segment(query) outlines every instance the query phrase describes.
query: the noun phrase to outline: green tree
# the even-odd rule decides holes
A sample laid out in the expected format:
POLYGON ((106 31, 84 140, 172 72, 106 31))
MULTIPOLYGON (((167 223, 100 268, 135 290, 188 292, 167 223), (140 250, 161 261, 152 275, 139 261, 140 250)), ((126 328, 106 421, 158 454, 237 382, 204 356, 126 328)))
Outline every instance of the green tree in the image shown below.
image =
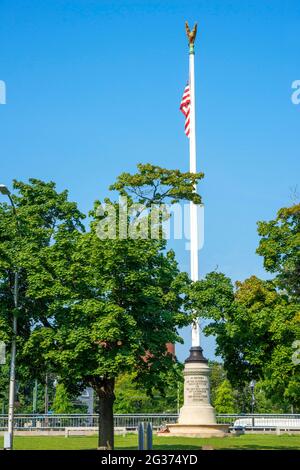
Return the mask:
POLYGON ((9 365, 7 361, 5 365, 0 365, 0 413, 4 414, 7 409, 8 401, 8 397, 9 377, 9 365))
POLYGON ((226 372, 224 368, 223 364, 216 361, 209 361, 210 373, 210 392, 212 405, 214 406, 215 396, 216 398, 216 392, 218 388, 223 382, 226 378, 226 372))
MULTIPOLYGON (((97 234, 97 227, 102 215, 98 215, 99 201, 91 214, 92 220, 89 232, 82 234, 78 228, 73 226, 64 230, 60 229, 54 239, 55 243, 47 247, 46 256, 47 262, 36 252, 35 274, 29 277, 27 292, 34 300, 39 299, 44 308, 40 310, 41 321, 31 329, 23 349, 23 356, 32 370, 39 370, 45 365, 58 374, 70 393, 77 393, 87 385, 92 386, 98 395, 99 411, 99 447, 113 447, 113 406, 115 399, 115 382, 123 374, 135 372, 135 382, 142 385, 151 396, 157 389, 163 395, 167 376, 176 375, 176 360, 166 350, 166 343, 183 342, 177 330, 191 322, 186 296, 189 285, 188 275, 180 273, 173 251, 166 252, 166 242, 161 239, 125 239, 117 238, 100 240, 97 234)), ((124 195, 129 188, 137 187, 139 202, 141 198, 150 202, 148 185, 153 189, 152 202, 162 202, 168 197, 174 202, 184 199, 200 202, 200 197, 193 192, 194 184, 199 176, 148 166, 140 166, 138 175, 123 175, 120 187, 113 187, 124 195), (165 192, 158 194, 161 183, 165 192)), ((130 197, 130 203, 136 202, 130 197)))
POLYGON ((264 267, 268 272, 276 274, 275 282, 280 289, 284 290, 296 300, 300 302, 300 242, 300 205, 299 203, 287 208, 283 208, 278 211, 277 218, 268 222, 258 222, 258 233, 261 238, 256 252, 264 258, 264 267))
POLYGON ((110 186, 110 190, 115 190, 119 192, 121 196, 124 196, 149 208, 153 204, 158 204, 168 202, 172 204, 184 201, 192 201, 196 204, 201 204, 201 197, 194 189, 198 181, 204 177, 203 173, 182 172, 178 170, 167 169, 147 163, 149 164, 137 164, 138 172, 134 174, 126 173, 122 173, 114 184, 110 186))
POLYGON ((135 377, 135 373, 120 375, 116 381, 115 391, 116 399, 114 405, 114 413, 176 413, 178 408, 182 405, 183 397, 183 377, 181 364, 177 364, 177 374, 166 374, 164 388, 161 390, 153 389, 151 396, 147 393, 147 389, 141 383, 137 384, 135 377))
MULTIPOLYGON (((60 304, 54 296, 53 322, 52 327, 36 326, 25 346, 26 352, 31 358, 31 363, 34 368, 38 366, 41 357, 50 362, 69 390, 76 390, 79 385, 91 385, 95 390, 99 399, 100 425, 100 445, 113 446, 113 419, 112 408, 115 397, 114 388, 116 378, 121 374, 136 370, 136 379, 150 390, 154 388, 164 389, 164 375, 173 369, 174 358, 166 352, 166 343, 181 341, 177 329, 187 323, 187 317, 180 311, 183 303, 182 294, 186 284, 186 277, 178 272, 173 253, 163 254, 163 247, 160 242, 133 240, 129 241, 111 240, 104 242, 98 239, 93 231, 82 237, 75 251, 68 260, 69 268, 73 274, 71 283, 66 279, 63 285, 71 290, 60 304), (74 285, 78 286, 79 291, 74 291, 74 285)), ((47 287, 39 284, 39 293, 47 287)))
POLYGON ((204 329, 206 334, 212 334, 216 336, 217 352, 224 360, 224 366, 230 381, 237 388, 242 391, 251 379, 262 380, 267 396, 278 402, 284 400, 296 407, 300 405, 299 398, 299 365, 292 361, 293 351, 293 343, 299 334, 299 307, 289 299, 286 295, 278 293, 273 283, 269 281, 263 281, 253 276, 242 283, 238 281, 235 291, 230 280, 220 273, 213 272, 207 275, 205 279, 193 284, 191 296, 194 306, 202 316, 212 320, 204 329))
POLYGON ((236 412, 236 405, 235 401, 234 392, 228 380, 229 379, 225 379, 218 387, 216 391, 214 403, 215 408, 217 413, 232 414, 236 412))
POLYGON ((57 383, 56 388, 54 400, 52 405, 52 409, 54 413, 62 413, 60 414, 68 413, 72 413, 76 412, 76 410, 72 402, 72 398, 63 383, 57 383))
POLYGON ((287 413, 291 411, 291 410, 287 403, 283 400, 278 400, 274 401, 269 397, 265 386, 263 381, 256 382, 255 391, 255 405, 254 409, 256 413, 287 413))
MULTIPOLYGON (((82 220, 83 216, 79 211, 75 203, 68 201, 68 191, 58 193, 53 182, 46 183, 36 179, 30 179, 28 183, 13 181, 13 187, 16 193, 12 196, 16 209, 18 223, 17 225, 10 205, 2 198, 0 204, 0 339, 6 343, 9 361, 10 342, 12 335, 12 321, 14 310, 13 294, 14 286, 14 272, 18 270, 19 276, 17 358, 16 378, 18 386, 18 392, 16 398, 16 403, 23 412, 32 411, 32 393, 35 378, 39 379, 40 384, 44 383, 48 365, 47 361, 41 362, 33 370, 23 357, 24 345, 37 325, 42 325, 48 328, 52 328, 53 316, 49 309, 53 306, 53 296, 56 295, 58 300, 63 290, 59 274, 54 275, 54 264, 57 272, 60 263, 59 248, 65 254, 61 259, 66 257, 65 252, 69 239, 83 230, 82 220), (43 284, 48 288, 40 292, 38 287, 43 284)), ((43 411, 43 399, 38 400, 39 410, 43 411)), ((66 261, 65 266, 60 265, 60 269, 67 271, 68 266, 66 261)))
POLYGON ((152 401, 151 397, 147 393, 145 389, 141 386, 138 386, 134 381, 135 378, 133 374, 124 373, 117 378, 115 386, 115 391, 116 399, 114 405, 114 412, 122 414, 131 413, 140 413, 147 412, 150 407, 151 407, 152 401))

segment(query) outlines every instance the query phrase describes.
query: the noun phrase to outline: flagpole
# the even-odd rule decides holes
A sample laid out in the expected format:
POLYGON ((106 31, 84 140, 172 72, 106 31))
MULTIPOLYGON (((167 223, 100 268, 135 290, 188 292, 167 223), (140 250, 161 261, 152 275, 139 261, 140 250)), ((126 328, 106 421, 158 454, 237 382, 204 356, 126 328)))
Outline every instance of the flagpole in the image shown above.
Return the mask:
MULTIPOLYGON (((167 430, 171 435, 176 436, 185 437, 190 434, 199 437, 215 436, 222 437, 228 432, 229 426, 217 424, 216 419, 215 412, 210 402, 210 369, 208 365, 208 360, 203 356, 203 352, 200 343, 200 331, 199 320, 198 318, 193 322, 192 329, 192 345, 189 356, 185 361, 183 374, 184 376, 184 402, 179 412, 178 423, 167 424, 167 430)), ((196 173, 196 137, 195 114, 195 87, 194 56, 194 44, 197 31, 197 24, 191 31, 186 21, 186 31, 189 42, 189 88, 186 87, 180 108, 185 116, 185 134, 189 136, 190 168, 190 173, 196 173)), ((190 203, 190 249, 191 277, 192 281, 197 281, 199 277, 198 268, 198 220, 197 205, 190 203)), ((196 192, 196 185, 194 189, 196 192)))
MULTIPOLYGON (((189 43, 189 76, 190 98, 190 127, 189 142, 190 164, 190 173, 197 173, 196 148, 196 130, 195 107, 195 80, 194 59, 195 55, 194 50, 194 41, 189 43)), ((190 257, 191 279, 193 281, 199 281, 198 253, 198 214, 197 205, 190 201, 190 257)), ((197 318, 192 325, 192 347, 200 347, 200 330, 199 321, 197 318)))

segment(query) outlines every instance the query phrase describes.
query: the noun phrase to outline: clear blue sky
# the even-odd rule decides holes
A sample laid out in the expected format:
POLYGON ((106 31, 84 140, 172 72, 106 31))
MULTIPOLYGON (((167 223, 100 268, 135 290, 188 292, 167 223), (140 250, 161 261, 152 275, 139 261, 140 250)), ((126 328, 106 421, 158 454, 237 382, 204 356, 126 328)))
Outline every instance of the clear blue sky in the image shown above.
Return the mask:
MULTIPOLYGON (((93 201, 106 195, 108 186, 121 171, 133 171, 137 162, 150 162, 167 167, 188 170, 188 141, 183 132, 183 118, 178 108, 188 74, 188 58, 184 21, 198 21, 199 29, 196 47, 196 75, 198 166, 207 175, 199 188, 205 203, 205 245, 200 254, 200 267, 202 276, 217 267, 235 280, 241 280, 253 274, 265 277, 261 259, 254 253, 257 245, 256 221, 273 218, 279 207, 291 204, 291 190, 299 181, 299 141, 300 107, 291 103, 291 83, 300 77, 300 1, 256 0, 174 0, 154 1, 132 0, 0 0, 0 79, 7 83, 7 105, 0 105, 0 181, 10 185, 13 178, 25 180, 30 177, 56 181, 59 189, 69 188, 72 199, 86 212, 92 207, 93 201)), ((189 270, 189 254, 183 249, 184 243, 176 242, 175 247, 183 270, 189 270)), ((214 343, 211 338, 203 341, 206 355, 213 358, 214 343)), ((178 349, 181 360, 187 355, 189 336, 185 331, 186 345, 178 349)))

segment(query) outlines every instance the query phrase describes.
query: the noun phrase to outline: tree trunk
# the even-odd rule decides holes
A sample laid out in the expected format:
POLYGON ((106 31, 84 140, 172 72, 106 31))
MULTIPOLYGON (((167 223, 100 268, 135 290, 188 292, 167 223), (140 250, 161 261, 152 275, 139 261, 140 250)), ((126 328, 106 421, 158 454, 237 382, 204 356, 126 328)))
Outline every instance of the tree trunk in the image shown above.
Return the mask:
POLYGON ((100 387, 97 387, 97 391, 99 402, 99 427, 98 444, 98 448, 102 450, 113 450, 114 446, 114 425, 113 406, 115 398, 114 391, 114 379, 104 379, 100 387))

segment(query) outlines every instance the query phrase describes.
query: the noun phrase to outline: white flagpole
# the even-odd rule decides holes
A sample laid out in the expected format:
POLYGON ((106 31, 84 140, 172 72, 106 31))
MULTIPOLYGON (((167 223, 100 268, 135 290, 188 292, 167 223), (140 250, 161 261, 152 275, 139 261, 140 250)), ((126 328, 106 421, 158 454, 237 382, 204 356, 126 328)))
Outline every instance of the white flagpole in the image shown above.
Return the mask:
MULTIPOLYGON (((189 49, 189 76, 190 98, 190 128, 189 141, 190 163, 190 172, 195 173, 197 172, 196 159, 196 131, 195 108, 195 82, 194 59, 194 45, 192 42, 189 49)), ((198 214, 197 205, 190 201, 190 252, 191 274, 192 281, 196 281, 199 279, 198 262, 198 214)), ((192 347, 196 347, 200 346, 200 331, 199 320, 197 319, 192 326, 192 347)))
MULTIPOLYGON (((214 408, 210 405, 210 389, 209 380, 210 370, 200 345, 200 332, 199 317, 193 322, 192 329, 192 344, 189 357, 185 360, 184 371, 184 404, 180 410, 178 423, 168 425, 168 429, 171 434, 179 436, 185 436, 189 433, 202 437, 207 437, 208 433, 214 436, 223 436, 228 429, 222 425, 217 425, 214 408)), ((189 143, 190 159, 190 173, 196 173, 196 134, 195 117, 194 44, 197 31, 197 24, 191 31, 186 21, 186 30, 190 46, 189 55, 190 121, 189 143)), ((190 244, 191 278, 193 282, 197 281, 199 277, 198 268, 198 216, 197 205, 190 203, 190 244)), ((196 184, 194 189, 196 192, 196 184)))

